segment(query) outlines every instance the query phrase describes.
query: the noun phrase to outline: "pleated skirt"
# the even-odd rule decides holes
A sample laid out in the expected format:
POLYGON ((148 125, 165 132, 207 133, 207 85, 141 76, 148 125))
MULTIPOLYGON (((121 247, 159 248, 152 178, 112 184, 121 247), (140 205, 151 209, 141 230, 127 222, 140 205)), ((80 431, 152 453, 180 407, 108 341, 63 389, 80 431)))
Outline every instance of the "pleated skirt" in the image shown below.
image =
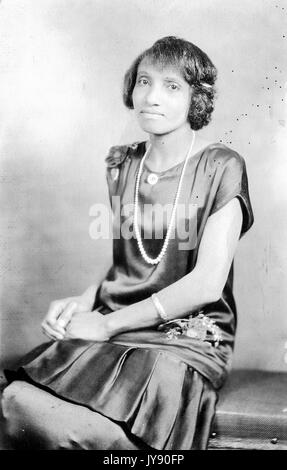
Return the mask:
POLYGON ((90 410, 95 411, 119 424, 131 435, 153 449, 162 450, 187 450, 207 448, 211 425, 215 412, 217 393, 212 384, 194 368, 173 354, 159 348, 150 348, 131 346, 106 342, 91 342, 77 339, 59 342, 51 342, 40 345, 28 355, 23 366, 15 373, 7 373, 8 380, 25 380, 55 395, 63 400, 86 407, 90 410))

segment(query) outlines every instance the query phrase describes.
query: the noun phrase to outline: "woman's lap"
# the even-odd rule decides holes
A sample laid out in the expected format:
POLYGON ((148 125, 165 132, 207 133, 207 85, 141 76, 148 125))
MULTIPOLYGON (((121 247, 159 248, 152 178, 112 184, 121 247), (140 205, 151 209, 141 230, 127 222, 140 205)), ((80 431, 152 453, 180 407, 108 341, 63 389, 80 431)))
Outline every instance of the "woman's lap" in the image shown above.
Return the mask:
POLYGON ((38 351, 32 360, 16 372, 6 371, 6 376, 11 385, 6 388, 4 395, 4 413, 9 434, 24 447, 34 445, 34 448, 65 449, 121 449, 125 450, 145 448, 166 449, 206 449, 210 426, 214 413, 217 394, 210 382, 194 369, 166 351, 113 344, 87 344, 83 342, 70 342, 62 344, 53 344, 38 351))

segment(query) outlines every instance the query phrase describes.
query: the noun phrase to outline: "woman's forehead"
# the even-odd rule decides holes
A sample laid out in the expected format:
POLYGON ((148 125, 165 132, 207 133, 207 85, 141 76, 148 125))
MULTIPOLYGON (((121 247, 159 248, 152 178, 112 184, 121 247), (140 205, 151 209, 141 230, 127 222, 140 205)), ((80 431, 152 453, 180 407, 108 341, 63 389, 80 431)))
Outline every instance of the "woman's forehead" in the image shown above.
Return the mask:
POLYGON ((141 72, 153 73, 153 72, 158 74, 159 73, 165 75, 171 75, 182 79, 184 78, 180 68, 179 65, 174 64, 170 63, 162 63, 161 61, 157 61, 148 57, 145 57, 140 63, 137 70, 139 74, 141 72))

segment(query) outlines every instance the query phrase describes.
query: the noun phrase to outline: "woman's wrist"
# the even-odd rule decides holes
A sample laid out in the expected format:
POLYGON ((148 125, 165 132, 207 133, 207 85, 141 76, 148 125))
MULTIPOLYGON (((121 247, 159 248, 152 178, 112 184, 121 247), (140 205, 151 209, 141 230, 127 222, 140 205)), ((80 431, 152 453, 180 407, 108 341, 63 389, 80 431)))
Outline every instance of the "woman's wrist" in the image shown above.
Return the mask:
POLYGON ((109 339, 123 332, 127 330, 122 326, 121 325, 117 318, 113 315, 114 311, 112 313, 104 315, 104 318, 106 333, 109 339))
POLYGON ((162 323, 162 319, 159 315, 150 297, 148 298, 136 303, 110 313, 104 316, 105 317, 107 333, 110 338, 119 334, 144 328, 146 328, 158 325, 162 323))

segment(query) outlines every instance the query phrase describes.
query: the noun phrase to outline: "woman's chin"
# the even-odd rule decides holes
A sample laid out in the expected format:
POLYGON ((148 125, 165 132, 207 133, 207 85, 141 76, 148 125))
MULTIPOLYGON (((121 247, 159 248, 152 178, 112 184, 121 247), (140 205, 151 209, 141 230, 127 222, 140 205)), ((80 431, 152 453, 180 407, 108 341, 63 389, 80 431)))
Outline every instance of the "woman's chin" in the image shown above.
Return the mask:
POLYGON ((148 133, 150 134, 159 135, 163 135, 168 133, 172 131, 172 129, 166 128, 168 127, 156 125, 156 123, 140 123, 140 126, 143 131, 148 133))

